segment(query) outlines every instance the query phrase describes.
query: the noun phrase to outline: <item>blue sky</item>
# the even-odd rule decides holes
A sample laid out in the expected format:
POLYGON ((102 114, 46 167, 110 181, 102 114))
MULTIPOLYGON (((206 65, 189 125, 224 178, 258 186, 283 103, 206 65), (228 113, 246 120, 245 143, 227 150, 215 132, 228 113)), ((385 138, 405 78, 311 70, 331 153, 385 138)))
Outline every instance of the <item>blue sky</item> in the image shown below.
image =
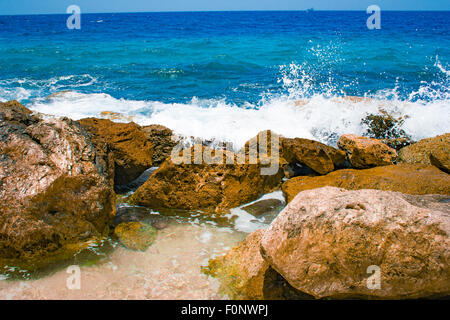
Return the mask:
POLYGON ((370 5, 375 4, 381 7, 382 10, 450 10, 450 0, 337 0, 103 0, 102 0, 0 0, 0 14, 4 15, 9 14, 32 14, 55 13, 65 13, 66 8, 73 3, 81 7, 82 12, 128 12, 151 11, 200 11, 223 10, 302 10, 313 7, 317 10, 364 10, 370 5))

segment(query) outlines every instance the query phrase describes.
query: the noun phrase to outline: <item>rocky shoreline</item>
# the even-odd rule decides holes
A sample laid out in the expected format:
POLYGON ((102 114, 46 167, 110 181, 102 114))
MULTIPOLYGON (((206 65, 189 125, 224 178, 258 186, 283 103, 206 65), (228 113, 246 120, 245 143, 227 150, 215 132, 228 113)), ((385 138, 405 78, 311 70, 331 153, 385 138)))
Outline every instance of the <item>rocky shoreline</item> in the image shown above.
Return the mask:
MULTIPOLYGON (((144 251, 151 246, 159 229, 165 228, 164 216, 150 219, 146 210, 195 210, 205 217, 226 217, 232 209, 253 201, 270 192, 281 189, 289 205, 275 218, 267 230, 258 230, 224 256, 212 260, 204 272, 221 280, 221 293, 235 299, 259 299, 352 298, 395 299, 445 297, 450 296, 450 191, 450 133, 413 143, 405 137, 387 135, 377 139, 349 134, 341 136, 336 148, 308 139, 282 137, 271 131, 264 132, 265 136, 278 138, 261 141, 260 135, 249 141, 242 150, 245 160, 239 163, 240 153, 229 151, 221 152, 206 141, 179 151, 193 161, 180 164, 170 156, 178 143, 170 129, 159 125, 141 126, 134 123, 119 123, 104 119, 89 118, 76 121, 33 113, 15 101, 0 104, 0 268, 15 266, 29 270, 35 270, 66 259, 109 236, 131 250, 144 251), (366 284, 368 266, 379 267, 381 275, 381 288, 370 290, 366 284), (228 162, 208 164, 195 159, 197 150, 228 162), (267 166, 267 159, 277 155, 276 170, 273 175, 261 175, 261 169, 267 166), (258 158, 253 163, 250 159, 252 140, 258 141, 258 158), (118 205, 121 201, 140 209, 131 212, 118 205), (132 194, 121 194, 124 190, 133 190, 132 194)), ((255 216, 266 209, 256 207, 252 211, 255 216)), ((273 208, 279 205, 269 201, 265 206, 273 208)))

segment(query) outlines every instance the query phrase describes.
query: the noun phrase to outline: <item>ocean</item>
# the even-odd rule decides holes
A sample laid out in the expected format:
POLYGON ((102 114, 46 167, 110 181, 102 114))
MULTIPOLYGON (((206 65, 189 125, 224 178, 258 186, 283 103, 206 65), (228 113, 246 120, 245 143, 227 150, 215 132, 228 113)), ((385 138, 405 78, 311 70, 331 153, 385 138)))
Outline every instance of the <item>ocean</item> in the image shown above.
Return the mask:
POLYGON ((261 130, 271 129, 288 137, 300 137, 318 140, 333 145, 342 133, 365 134, 367 129, 361 121, 366 115, 384 110, 404 119, 402 129, 415 140, 450 132, 450 12, 381 12, 381 30, 369 30, 365 24, 369 16, 365 11, 319 11, 311 12, 274 12, 201 12, 81 14, 81 30, 69 30, 66 26, 67 15, 0 16, 0 101, 16 99, 34 111, 77 119, 90 116, 99 117, 105 111, 120 113, 140 124, 162 124, 183 135, 231 141, 238 147, 261 130), (354 99, 349 96, 360 96, 368 99, 354 99))

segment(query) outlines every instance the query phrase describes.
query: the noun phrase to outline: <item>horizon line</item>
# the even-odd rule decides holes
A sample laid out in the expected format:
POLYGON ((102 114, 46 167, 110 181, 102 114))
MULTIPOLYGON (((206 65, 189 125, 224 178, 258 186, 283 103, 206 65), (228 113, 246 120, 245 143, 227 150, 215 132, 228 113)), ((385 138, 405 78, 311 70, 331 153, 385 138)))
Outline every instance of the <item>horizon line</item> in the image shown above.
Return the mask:
MULTIPOLYGON (((271 10, 257 9, 252 10, 181 10, 159 11, 123 11, 101 12, 85 12, 81 11, 82 14, 106 14, 139 13, 209 13, 232 12, 308 12, 309 9, 287 10, 282 9, 278 10, 275 9, 271 10)), ((63 12, 61 13, 26 13, 4 14, 0 14, 0 16, 19 16, 42 15, 70 15, 70 13, 63 12)), ((433 9, 423 10, 388 10, 390 9, 383 10, 382 8, 382 12, 450 12, 450 10, 433 9)), ((313 13, 314 12, 366 12, 366 10, 348 9, 341 9, 337 10, 329 9, 314 9, 313 13)))

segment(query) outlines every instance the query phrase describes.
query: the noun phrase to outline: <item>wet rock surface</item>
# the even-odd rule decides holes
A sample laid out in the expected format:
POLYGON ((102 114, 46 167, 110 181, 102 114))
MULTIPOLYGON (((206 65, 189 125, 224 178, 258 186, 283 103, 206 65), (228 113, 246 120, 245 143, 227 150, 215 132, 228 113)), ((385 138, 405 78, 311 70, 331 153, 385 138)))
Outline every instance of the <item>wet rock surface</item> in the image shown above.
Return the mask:
POLYGON ((227 295, 232 299, 247 299, 260 300, 264 299, 264 294, 263 290, 265 273, 269 267, 268 263, 264 260, 260 254, 260 243, 264 230, 258 230, 250 235, 236 247, 232 249, 224 256, 209 261, 208 267, 204 269, 204 272, 221 280, 221 293, 227 295))
POLYGON ((16 263, 32 269, 69 256, 83 247, 86 242, 100 239, 107 231, 109 222, 115 212, 114 203, 114 193, 112 189, 112 163, 105 146, 93 145, 88 134, 78 123, 66 118, 49 118, 43 119, 16 102, 0 104, 0 187, 0 264, 16 263))
POLYGON ((264 215, 273 216, 277 215, 280 211, 284 208, 285 204, 284 202, 278 199, 264 199, 266 200, 261 200, 249 205, 242 207, 241 209, 247 212, 256 217, 259 217, 264 215))
POLYGON ((118 208, 115 216, 112 222, 112 227, 114 228, 118 225, 122 223, 131 222, 141 222, 150 225, 156 229, 160 230, 165 228, 168 226, 169 222, 168 218, 164 216, 154 213, 149 209, 142 207, 136 207, 124 206, 118 208))
POLYGON ((146 182, 149 178, 158 168, 159 167, 151 167, 143 172, 139 177, 129 183, 121 185, 115 185, 115 191, 119 194, 124 194, 135 191, 146 182))
POLYGON ((210 260, 208 266, 203 269, 203 272, 220 280, 221 284, 220 289, 221 294, 235 300, 258 300, 311 299, 312 297, 294 288, 263 259, 260 252, 260 248, 261 240, 264 234, 265 230, 257 230, 251 234, 237 246, 228 251, 226 255, 210 260))
POLYGON ((133 250, 141 251, 145 251, 152 245, 155 240, 156 236, 156 229, 149 225, 141 222, 123 222, 116 226, 114 230, 114 234, 123 245, 127 248, 133 250))

